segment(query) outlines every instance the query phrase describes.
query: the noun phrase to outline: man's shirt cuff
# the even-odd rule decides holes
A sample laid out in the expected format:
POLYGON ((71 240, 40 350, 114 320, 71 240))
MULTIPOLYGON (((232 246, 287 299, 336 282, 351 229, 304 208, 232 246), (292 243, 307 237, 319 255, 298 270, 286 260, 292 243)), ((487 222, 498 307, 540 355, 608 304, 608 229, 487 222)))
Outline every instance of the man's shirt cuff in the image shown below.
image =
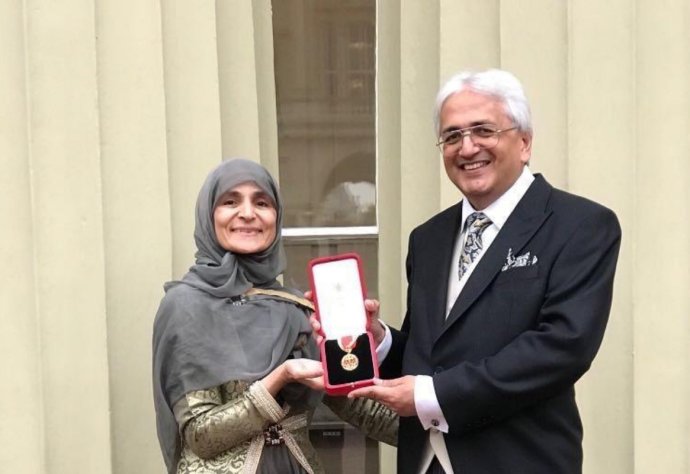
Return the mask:
POLYGON ((421 423, 425 430, 435 429, 444 433, 448 433, 448 424, 444 416, 436 396, 433 384, 433 378, 425 375, 415 375, 414 399, 417 415, 421 423))
POLYGON ((382 363, 389 353, 392 346, 392 335, 390 330, 386 324, 379 320, 385 331, 384 339, 382 341, 376 349, 376 353, 379 365, 382 363))

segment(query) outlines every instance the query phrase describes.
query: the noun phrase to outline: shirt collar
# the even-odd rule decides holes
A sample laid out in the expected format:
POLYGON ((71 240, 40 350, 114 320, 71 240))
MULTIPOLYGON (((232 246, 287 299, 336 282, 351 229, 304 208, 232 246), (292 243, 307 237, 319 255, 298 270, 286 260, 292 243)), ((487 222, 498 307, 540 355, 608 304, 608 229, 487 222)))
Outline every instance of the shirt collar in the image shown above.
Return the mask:
MULTIPOLYGON (((526 164, 521 174, 509 189, 495 201, 482 211, 491 220, 492 224, 496 226, 499 231, 507 220, 534 180, 534 177, 526 164)), ((476 211, 470 203, 468 199, 463 199, 462 212, 464 223, 469 215, 476 211)), ((463 225, 463 231, 465 230, 463 225)))

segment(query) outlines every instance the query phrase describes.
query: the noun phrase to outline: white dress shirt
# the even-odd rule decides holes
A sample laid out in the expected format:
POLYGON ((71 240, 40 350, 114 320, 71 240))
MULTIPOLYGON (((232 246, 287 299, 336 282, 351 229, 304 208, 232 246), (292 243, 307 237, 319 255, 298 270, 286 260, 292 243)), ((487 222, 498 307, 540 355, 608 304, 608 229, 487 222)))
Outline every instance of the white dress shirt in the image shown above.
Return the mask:
MULTIPOLYGON (((467 233, 463 223, 469 215, 476 211, 467 199, 463 200, 462 212, 463 222, 457 236, 450 265, 446 306, 446 318, 454 303, 474 269, 534 180, 531 172, 526 165, 521 175, 516 181, 503 195, 482 211, 492 222, 482 233, 483 248, 467 269, 462 278, 458 279, 458 264, 461 251, 465 241, 467 233)), ((435 454, 447 474, 453 474, 452 468, 443 436, 449 429, 435 393, 432 376, 419 375, 415 377, 414 398, 417 415, 423 427, 429 431, 429 437, 418 472, 424 474, 428 468, 435 454)), ((386 326, 386 335, 377 349, 378 360, 382 362, 390 350, 392 342, 391 333, 386 326)))

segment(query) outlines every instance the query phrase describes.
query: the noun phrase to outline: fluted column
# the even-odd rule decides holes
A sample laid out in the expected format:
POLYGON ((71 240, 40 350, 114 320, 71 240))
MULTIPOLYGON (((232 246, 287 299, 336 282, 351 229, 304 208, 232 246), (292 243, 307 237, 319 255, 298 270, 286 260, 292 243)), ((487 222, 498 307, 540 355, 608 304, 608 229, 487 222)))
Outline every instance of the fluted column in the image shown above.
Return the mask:
POLYGON ((35 268, 35 306, 37 314, 41 388, 36 395, 43 413, 45 466, 50 473, 110 472, 110 399, 107 343, 105 270, 98 84, 95 5, 91 0, 65 0, 59 3, 27 0, 24 4, 29 173, 28 190, 32 199, 32 214, 28 216, 33 228, 33 257, 35 268))

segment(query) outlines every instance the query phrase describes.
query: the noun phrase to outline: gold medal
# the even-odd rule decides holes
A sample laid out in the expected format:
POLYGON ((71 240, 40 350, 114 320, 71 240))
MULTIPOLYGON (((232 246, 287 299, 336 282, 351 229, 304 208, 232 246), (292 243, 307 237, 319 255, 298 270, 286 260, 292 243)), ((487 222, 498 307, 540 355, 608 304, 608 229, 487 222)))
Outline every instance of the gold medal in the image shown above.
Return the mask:
POLYGON ((359 362, 357 356, 351 353, 347 353, 341 360, 341 365, 344 370, 348 371, 352 371, 358 368, 359 362))
POLYGON ((349 371, 356 370, 359 364, 359 360, 357 356, 351 353, 356 345, 356 339, 351 336, 344 336, 338 340, 338 344, 341 349, 347 353, 342 357, 341 362, 341 366, 344 370, 349 371))

